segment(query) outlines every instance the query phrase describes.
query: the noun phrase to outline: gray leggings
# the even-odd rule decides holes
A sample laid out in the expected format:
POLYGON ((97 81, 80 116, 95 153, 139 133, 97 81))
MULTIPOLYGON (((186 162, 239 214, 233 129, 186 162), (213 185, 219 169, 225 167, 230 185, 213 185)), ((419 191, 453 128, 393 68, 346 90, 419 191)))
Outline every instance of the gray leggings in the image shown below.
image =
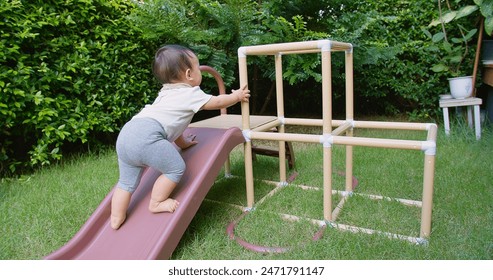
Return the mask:
POLYGON ((177 183, 181 178, 186 168, 185 163, 176 148, 167 140, 167 136, 160 123, 153 119, 149 118, 134 118, 124 125, 117 139, 116 146, 120 173, 119 177, 118 186, 122 189, 132 193, 134 192, 140 182, 141 177, 145 167, 151 167, 161 172, 170 180, 177 183))

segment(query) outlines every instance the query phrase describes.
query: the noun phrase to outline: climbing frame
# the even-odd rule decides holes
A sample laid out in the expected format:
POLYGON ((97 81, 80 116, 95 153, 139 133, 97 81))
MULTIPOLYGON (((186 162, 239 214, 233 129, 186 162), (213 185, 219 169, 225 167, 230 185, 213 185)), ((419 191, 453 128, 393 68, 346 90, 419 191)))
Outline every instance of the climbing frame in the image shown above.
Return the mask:
MULTIPOLYGON (((255 209, 252 146, 251 140, 264 140, 277 141, 279 145, 279 185, 287 185, 285 141, 295 142, 320 143, 323 147, 323 221, 329 226, 344 230, 373 233, 377 231, 339 224, 336 221, 337 215, 353 190, 353 147, 359 146, 396 149, 419 150, 424 152, 423 192, 421 201, 397 200, 404 204, 408 204, 421 207, 421 223, 419 237, 403 237, 415 243, 425 243, 431 232, 431 223, 436 146, 437 125, 432 123, 422 123, 359 121, 354 120, 353 103, 353 48, 352 44, 328 40, 310 41, 239 47, 238 52, 240 86, 248 84, 247 56, 274 56, 276 83, 277 117, 259 126, 252 128, 249 103, 245 102, 241 103, 242 123, 242 130, 246 141, 244 145, 244 153, 247 201, 247 210, 255 209), (286 55, 296 55, 310 53, 319 53, 321 58, 322 78, 322 119, 289 118, 285 116, 284 105, 282 57, 286 55), (333 52, 345 52, 345 86, 346 120, 332 120, 332 83, 331 56, 333 52), (332 145, 344 145, 346 150, 345 183, 345 189, 343 199, 332 212, 332 195, 338 192, 332 189, 332 145), (353 135, 354 128, 427 131, 427 137, 423 140, 389 139, 357 137, 353 135), (286 133, 285 125, 312 126, 322 126, 322 135, 286 133), (271 128, 277 128, 277 132, 271 132, 271 128)), ((383 196, 373 196, 373 198, 383 199, 383 196)), ((395 236, 389 232, 388 236, 395 236)))

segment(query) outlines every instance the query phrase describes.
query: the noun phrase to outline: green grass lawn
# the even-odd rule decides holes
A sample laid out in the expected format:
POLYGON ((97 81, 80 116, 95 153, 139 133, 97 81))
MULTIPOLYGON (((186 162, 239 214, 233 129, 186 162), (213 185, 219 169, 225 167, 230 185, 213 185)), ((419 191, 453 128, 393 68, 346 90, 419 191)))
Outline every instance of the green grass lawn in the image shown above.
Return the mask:
MULTIPOLYGON (((353 233, 327 227, 319 241, 310 241, 319 228, 312 220, 323 220, 322 189, 322 145, 294 143, 297 177, 293 183, 266 197, 276 186, 260 180, 278 180, 278 164, 275 158, 258 156, 254 164, 256 201, 265 198, 254 210, 236 223, 235 235, 249 243, 270 247, 281 247, 290 249, 283 254, 251 252, 226 235, 226 226, 241 215, 241 210, 231 205, 246 206, 243 158, 241 147, 231 153, 233 178, 225 178, 220 175, 184 235, 171 259, 227 259, 250 260, 301 259, 420 260, 486 260, 493 260, 493 135, 490 128, 484 128, 482 140, 476 141, 472 130, 452 124, 452 136, 446 137, 440 125, 437 144, 432 231, 428 245, 420 245, 375 234, 353 233), (282 219, 281 213, 302 218, 295 222, 282 219), (298 184, 318 187, 311 189, 301 189, 298 184)), ((92 213, 116 182, 118 173, 115 151, 111 149, 82 156, 17 179, 0 179, 0 259, 40 259, 67 243, 92 213)), ((403 150, 354 147, 354 176, 359 180, 355 193, 379 195, 420 201, 422 192, 423 152, 403 150)), ((339 223, 410 236, 419 236, 420 208, 401 204, 395 201, 373 200, 357 194, 349 198, 337 219, 339 223)), ((344 190, 344 179, 335 171, 344 170, 344 146, 333 146, 333 189, 344 190)), ((424 139, 424 133, 398 131, 378 131, 356 130, 355 136, 424 139)), ((334 208, 341 196, 333 195, 334 208)))

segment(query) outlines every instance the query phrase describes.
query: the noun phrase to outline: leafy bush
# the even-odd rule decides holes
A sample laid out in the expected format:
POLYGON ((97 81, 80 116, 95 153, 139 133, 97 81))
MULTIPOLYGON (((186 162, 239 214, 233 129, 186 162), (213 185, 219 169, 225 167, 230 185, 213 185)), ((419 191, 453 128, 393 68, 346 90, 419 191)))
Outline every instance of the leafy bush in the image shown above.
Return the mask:
MULTIPOLYGON (((95 145, 104 136, 113 136, 124 123, 155 95, 158 88, 151 74, 150 65, 155 49, 164 44, 179 44, 187 46, 196 52, 202 64, 213 66, 221 73, 228 87, 237 87, 237 50, 239 46, 321 39, 329 39, 352 43, 354 47, 355 111, 358 115, 405 112, 417 118, 436 116, 438 95, 447 92, 446 76, 432 72, 430 67, 439 61, 440 50, 428 47, 431 43, 422 30, 436 15, 435 2, 426 0, 323 0, 319 1, 281 0, 260 1, 250 0, 149 0, 144 1, 122 0, 82 0, 42 1, 0 0, 0 101, 0 121, 4 124, 0 132, 0 173, 26 167, 42 166, 60 159, 63 151, 71 146, 95 145)), ((283 59, 286 111, 313 115, 321 112, 320 95, 321 66, 319 55, 287 56, 283 59)), ((253 57, 248 60, 250 73, 251 107, 254 114, 275 110, 273 94, 274 66, 272 57, 253 57)), ((335 113, 343 113, 344 79, 344 60, 342 55, 333 55, 333 109, 335 113)), ((212 79, 204 79, 204 89, 212 88, 215 83, 212 79)), ((472 50, 465 63, 472 63, 472 50)))
MULTIPOLYGON (((269 2, 268 8, 272 11, 277 11, 287 18, 302 12, 306 30, 317 35, 312 38, 328 38, 339 41, 352 43, 354 47, 354 69, 355 111, 356 115, 369 114, 390 114, 405 113, 414 118, 432 118, 436 116, 439 95, 448 92, 447 78, 444 74, 434 73, 430 68, 440 60, 441 50, 430 48, 431 42, 422 30, 437 16, 436 1, 420 0, 416 1, 402 0, 337 0, 312 2, 305 6, 297 4, 299 0, 286 1, 274 0, 269 2)), ((309 106, 318 106, 317 100, 319 96, 312 93, 319 91, 317 73, 320 73, 319 65, 310 62, 303 56, 303 62, 284 69, 294 74, 286 78, 292 86, 291 108, 299 107, 314 113, 309 106)), ((334 55, 333 68, 334 113, 343 113, 342 98, 344 92, 343 59, 334 55)), ((472 65, 475 51, 471 47, 464 64, 472 65)), ((475 21, 463 23, 469 27, 474 27, 475 21)), ((276 22, 277 29, 281 22, 276 22)))
POLYGON ((14 171, 18 168, 42 166, 61 158, 63 148, 68 143, 98 143, 98 136, 113 132, 148 99, 148 94, 153 91, 150 63, 151 52, 146 49, 145 42, 141 42, 126 17, 133 8, 133 3, 123 0, 85 0, 39 1, 1 0, 0 7, 0 97, 0 121, 3 125, 0 131, 0 162, 0 172, 14 171))
POLYGON ((446 79, 440 75, 434 74, 430 67, 437 62, 439 58, 438 54, 429 52, 427 47, 430 43, 421 28, 429 23, 431 19, 435 17, 436 4, 432 1, 422 0, 417 1, 401 0, 358 0, 344 1, 331 1, 334 6, 340 5, 341 9, 331 9, 324 16, 325 25, 334 39, 353 43, 354 47, 355 97, 356 97, 355 112, 360 112, 364 114, 382 113, 391 114, 405 112, 413 116, 429 118, 435 116, 439 95, 446 92, 446 79))

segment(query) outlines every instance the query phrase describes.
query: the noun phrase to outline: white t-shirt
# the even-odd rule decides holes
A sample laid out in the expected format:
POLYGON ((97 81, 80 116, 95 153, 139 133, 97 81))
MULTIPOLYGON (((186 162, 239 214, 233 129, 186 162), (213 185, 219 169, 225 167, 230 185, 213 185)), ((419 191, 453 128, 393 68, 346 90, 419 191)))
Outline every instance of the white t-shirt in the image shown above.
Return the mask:
POLYGON ((190 123, 195 113, 196 113, 209 101, 212 96, 202 91, 199 86, 193 87, 187 84, 178 83, 180 84, 165 84, 160 91, 158 96, 151 105, 147 105, 133 118, 151 118, 157 120, 163 127, 167 135, 167 139, 171 142, 175 141, 180 136, 190 123))

